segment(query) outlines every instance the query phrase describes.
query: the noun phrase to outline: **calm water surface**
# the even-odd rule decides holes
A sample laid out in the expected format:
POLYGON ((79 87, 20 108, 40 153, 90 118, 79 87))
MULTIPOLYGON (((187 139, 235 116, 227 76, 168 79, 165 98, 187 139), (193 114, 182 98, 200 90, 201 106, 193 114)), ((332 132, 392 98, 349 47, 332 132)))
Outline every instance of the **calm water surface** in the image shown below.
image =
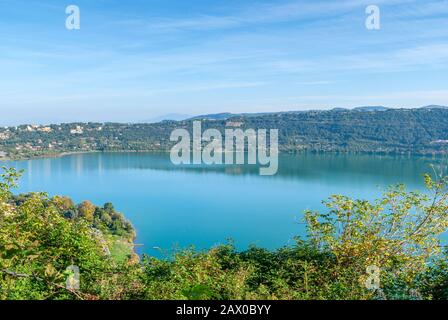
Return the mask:
POLYGON ((77 202, 90 200, 99 206, 109 201, 132 222, 138 233, 137 243, 143 244, 139 251, 153 255, 161 255, 156 247, 166 250, 193 245, 197 248, 206 248, 233 239, 237 247, 243 249, 252 244, 272 249, 292 243, 294 236, 304 235, 304 226, 300 223, 305 209, 322 209, 321 201, 332 194, 343 194, 361 198, 371 199, 379 195, 386 186, 397 183, 404 183, 412 190, 423 189, 422 174, 430 171, 429 165, 439 163, 440 159, 419 157, 351 155, 323 155, 309 154, 293 156, 289 155, 280 156, 278 175, 270 177, 259 175, 256 166, 212 166, 177 167, 172 165, 167 154, 141 153, 97 153, 72 155, 59 158, 12 162, 6 164, 26 171, 20 183, 19 192, 45 191, 52 195, 67 195, 77 202))

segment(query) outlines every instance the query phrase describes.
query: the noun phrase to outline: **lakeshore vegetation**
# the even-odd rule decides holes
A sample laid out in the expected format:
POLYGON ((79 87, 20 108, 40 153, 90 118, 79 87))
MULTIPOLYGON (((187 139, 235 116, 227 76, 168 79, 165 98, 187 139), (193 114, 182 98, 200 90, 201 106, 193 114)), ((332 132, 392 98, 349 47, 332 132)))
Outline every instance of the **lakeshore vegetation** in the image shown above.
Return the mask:
POLYGON ((171 132, 175 129, 191 130, 193 120, 202 120, 203 129, 215 128, 222 132, 228 126, 244 129, 279 129, 279 148, 281 152, 342 152, 412 154, 446 154, 448 150, 448 108, 434 106, 416 109, 394 109, 368 108, 352 110, 338 109, 323 111, 286 112, 259 114, 224 114, 200 116, 184 121, 163 121, 159 123, 124 124, 120 123, 78 123, 43 125, 25 125, 0 128, 0 158, 19 159, 43 156, 54 156, 69 152, 120 151, 169 151, 174 143, 169 140, 171 132))
POLYGON ((131 224, 109 203, 99 207, 87 201, 77 204, 67 197, 60 196, 50 197, 44 193, 14 195, 13 191, 20 178, 20 172, 5 168, 0 181, 0 299, 209 299, 425 299, 448 300, 448 253, 441 244, 439 236, 448 229, 448 179, 442 176, 425 177, 427 193, 409 192, 403 185, 391 186, 377 201, 367 201, 336 195, 326 201, 327 212, 306 211, 304 222, 307 226, 308 234, 306 238, 297 238, 295 245, 271 251, 253 246, 242 252, 237 251, 231 243, 204 251, 186 249, 174 252, 170 258, 160 259, 144 255, 140 259, 133 251, 134 231, 131 224), (66 288, 66 280, 70 273, 66 267, 78 265, 80 273, 80 289, 66 288), (371 275, 366 271, 373 266, 378 267, 377 280, 380 289, 373 290, 369 285, 371 275))

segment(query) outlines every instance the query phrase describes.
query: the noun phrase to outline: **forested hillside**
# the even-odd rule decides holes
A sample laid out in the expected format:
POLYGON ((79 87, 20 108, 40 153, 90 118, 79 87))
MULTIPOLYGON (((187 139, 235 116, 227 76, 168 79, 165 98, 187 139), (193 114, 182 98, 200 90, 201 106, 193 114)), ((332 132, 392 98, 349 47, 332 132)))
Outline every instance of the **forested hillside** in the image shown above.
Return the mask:
POLYGON ((436 108, 404 109, 358 109, 354 110, 338 109, 323 111, 288 112, 247 115, 204 116, 182 121, 166 121, 154 124, 84 123, 76 123, 44 126, 40 125, 24 125, 0 129, 0 157, 21 158, 58 154, 65 152, 111 151, 167 151, 174 144, 168 140, 173 129, 180 128, 192 129, 192 120, 202 120, 202 129, 213 128, 221 130, 230 125, 245 129, 278 129, 280 149, 283 152, 299 152, 303 151, 393 153, 431 154, 448 152, 448 108, 436 108))

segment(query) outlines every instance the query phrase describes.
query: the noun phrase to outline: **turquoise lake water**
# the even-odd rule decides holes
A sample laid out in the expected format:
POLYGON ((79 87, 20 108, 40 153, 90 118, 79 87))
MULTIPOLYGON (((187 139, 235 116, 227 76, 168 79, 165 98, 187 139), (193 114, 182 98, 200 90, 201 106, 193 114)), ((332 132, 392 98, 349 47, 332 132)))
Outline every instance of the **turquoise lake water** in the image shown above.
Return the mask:
POLYGON ((160 248, 168 251, 176 247, 186 247, 192 245, 199 249, 212 247, 231 238, 239 249, 243 249, 252 244, 272 249, 293 243, 293 237, 304 234, 302 219, 304 209, 322 209, 321 201, 333 194, 342 194, 359 198, 372 199, 380 195, 386 186, 403 182, 412 190, 423 190, 423 173, 431 171, 430 165, 440 163, 440 159, 428 157, 308 154, 280 156, 278 174, 274 176, 259 176, 257 167, 252 165, 234 166, 190 166, 178 167, 171 164, 168 154, 140 153, 93 153, 72 155, 56 158, 11 162, 5 164, 25 170, 18 192, 45 191, 52 195, 67 195, 77 202, 90 200, 99 206, 109 201, 131 221, 138 233, 139 252, 159 256, 160 248))

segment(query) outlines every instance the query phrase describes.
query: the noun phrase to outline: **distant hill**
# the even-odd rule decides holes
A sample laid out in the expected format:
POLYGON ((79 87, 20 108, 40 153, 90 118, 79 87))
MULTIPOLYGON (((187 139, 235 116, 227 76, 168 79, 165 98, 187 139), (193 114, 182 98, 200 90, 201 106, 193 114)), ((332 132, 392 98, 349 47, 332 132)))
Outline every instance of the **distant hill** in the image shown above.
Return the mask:
POLYGON ((135 124, 113 123, 77 123, 43 126, 24 125, 16 127, 0 128, 0 155, 4 157, 19 158, 59 154, 65 152, 96 151, 169 151, 175 142, 170 141, 171 132, 179 127, 192 131, 192 120, 202 120, 202 129, 214 128, 224 132, 230 119, 242 129, 279 129, 279 147, 281 152, 340 152, 412 154, 448 154, 448 108, 439 106, 430 106, 415 109, 384 109, 380 107, 365 107, 354 110, 346 109, 286 112, 243 114, 225 113, 199 116, 180 121, 164 121, 156 123, 139 123, 135 124))
POLYGON ((424 109, 448 109, 448 106, 434 105, 430 105, 422 107, 424 109))
POLYGON ((227 113, 219 113, 215 114, 210 114, 195 116, 188 119, 189 120, 226 120, 232 117, 237 116, 237 114, 227 113))
POLYGON ((353 110, 358 111, 364 111, 368 112, 379 111, 385 111, 389 109, 389 108, 382 106, 365 106, 361 107, 358 107, 353 109, 353 110))
POLYGON ((181 121, 192 117, 191 115, 173 113, 169 114, 168 114, 156 117, 143 121, 145 123, 157 123, 163 121, 181 121))
MULTIPOLYGON (((231 113, 224 113, 210 114, 195 116, 188 119, 186 120, 227 120, 231 118, 240 117, 255 117, 265 115, 282 113, 280 112, 268 112, 266 113, 241 113, 237 114, 231 113)), ((296 111, 291 111, 294 112, 296 111)), ((300 112, 302 111, 297 111, 300 112)))
POLYGON ((318 111, 345 111, 349 110, 362 111, 385 111, 389 109, 389 108, 382 106, 363 106, 361 107, 357 107, 353 109, 343 108, 336 108, 329 110, 315 110, 295 111, 275 112, 253 113, 237 113, 239 114, 231 113, 226 113, 208 114, 196 116, 187 119, 189 120, 225 120, 236 117, 256 117, 265 115, 282 114, 291 114, 307 112, 318 111))

